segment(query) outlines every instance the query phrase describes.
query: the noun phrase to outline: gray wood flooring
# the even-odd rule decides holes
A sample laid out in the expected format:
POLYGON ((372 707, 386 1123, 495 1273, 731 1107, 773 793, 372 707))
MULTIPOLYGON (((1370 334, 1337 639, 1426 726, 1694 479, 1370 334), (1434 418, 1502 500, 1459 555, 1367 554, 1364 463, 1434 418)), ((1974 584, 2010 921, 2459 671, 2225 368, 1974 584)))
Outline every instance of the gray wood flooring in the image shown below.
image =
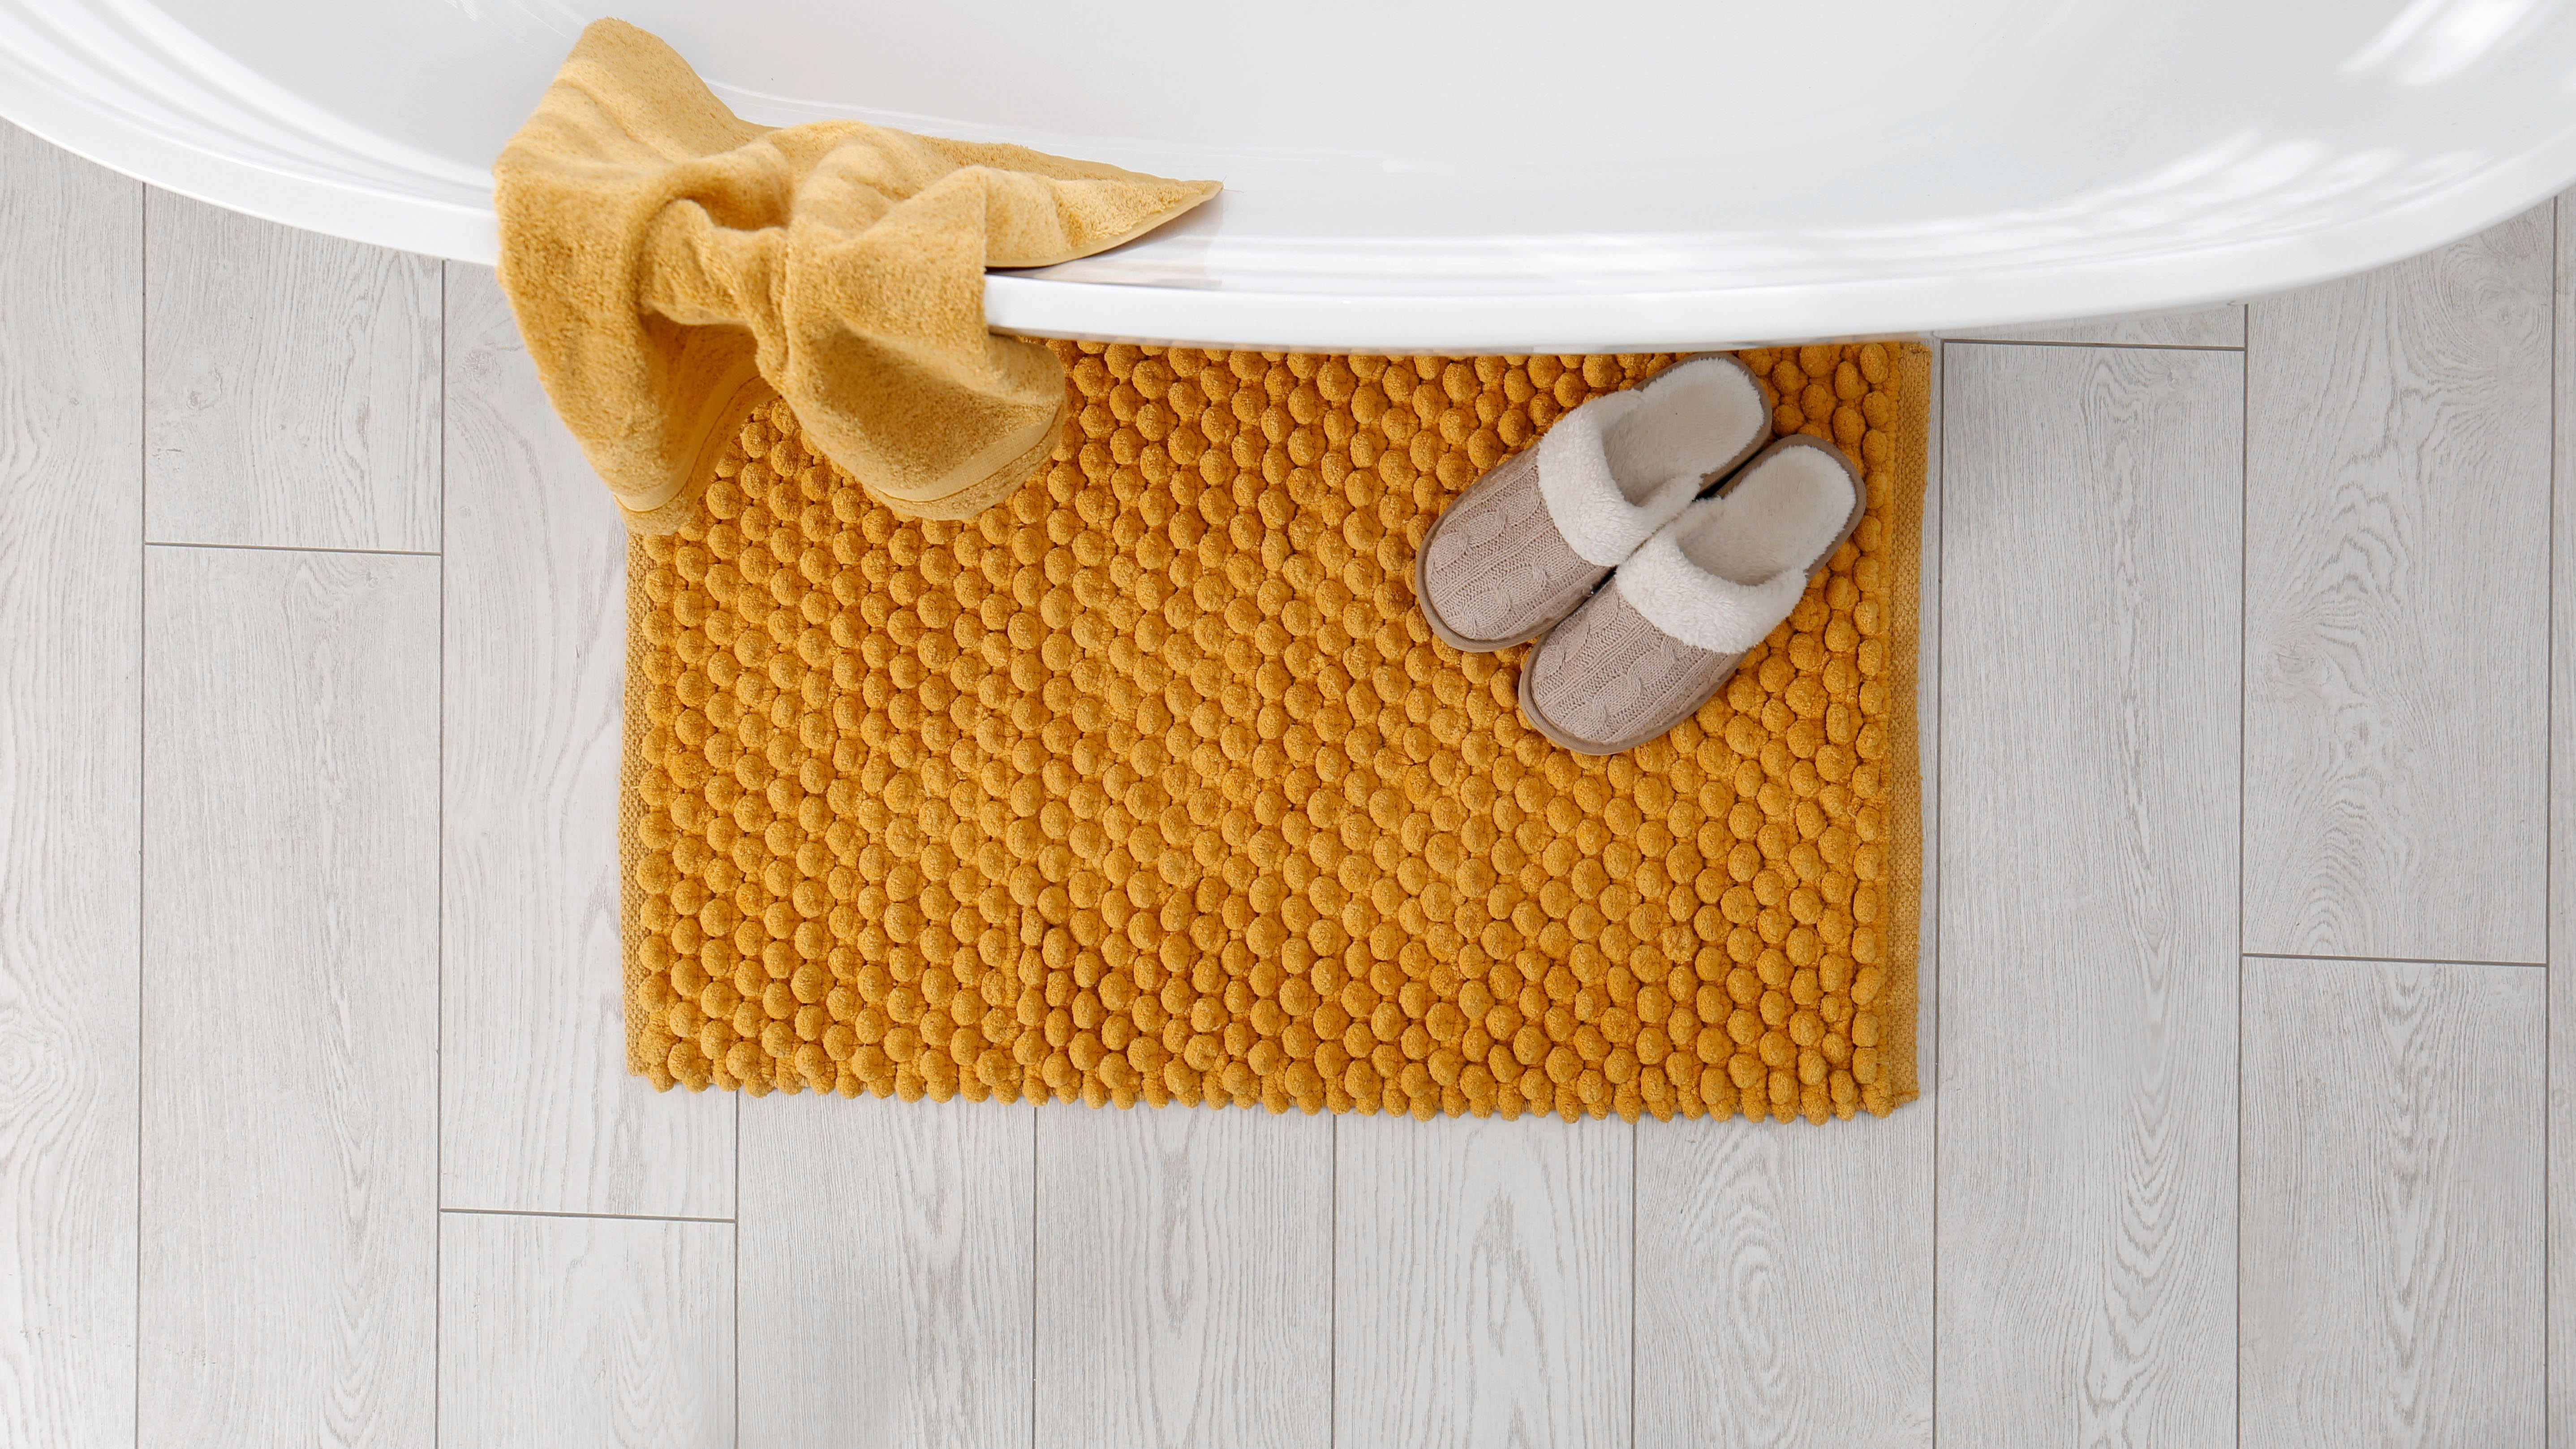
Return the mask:
POLYGON ((1942 1058, 1933 1247, 1936 1344, 1935 1424, 1954 1444, 2224 1444, 2232 1436, 2237 1194, 2237 601, 2243 354, 2225 351, 1955 344, 1946 350, 1939 939, 1942 1058))
POLYGON ((438 993, 438 560, 426 556, 271 549, 151 547, 145 560, 139 1393, 141 1420, 183 1443, 259 1443, 293 1424, 329 1443, 415 1442, 429 1427, 438 1321, 438 1025, 426 1006, 438 993))
POLYGON ((2553 216, 2546 207, 2425 257, 2347 281, 2257 303, 2250 309, 2245 428, 2247 551, 2245 577, 2245 944, 2251 952, 2544 962, 2548 684, 2553 216))
POLYGON ((0 1190, 0 1427, 12 1443, 43 1449, 116 1443, 134 1434, 138 1170, 143 590, 140 400, 142 188, 0 126, 0 439, 0 759, 0 1190))
POLYGON ((2243 1083, 2249 1109, 2244 1118, 2240 1360, 2244 1442, 2271 1445, 2526 1443, 2544 1411, 2546 1313, 2543 1306, 2544 1126, 2528 1108, 2543 1093, 2546 983, 2540 972, 2467 965, 2250 958, 2245 962, 2243 1083))
POLYGON ((1322 1117, 1273 1118, 1237 1112, 1157 1112, 1137 1126, 1080 1106, 1053 1104, 1038 1112, 1036 1323, 1091 1323, 1091 1331, 1046 1333, 1036 1344, 1036 1442, 1043 1444, 1144 1444, 1182 1446, 1326 1446, 1333 1442, 1334 1124, 1322 1117))
POLYGON ((625 1071, 616 833, 624 649, 625 528, 548 407, 491 271, 458 266, 446 278, 443 609, 441 927, 448 972, 441 997, 443 1141, 440 1200, 446 1207, 730 1218, 734 1204, 734 1105, 723 1095, 660 1094, 625 1071), (505 1153, 466 1145, 511 1142, 505 1153))
POLYGON ((0 126, 0 1182, 0 1444, 834 1446, 2530 1445, 2576 1442, 2576 1306, 2576 1084, 2576 872, 2576 653, 2576 216, 2546 207, 2422 259, 2302 293, 2172 316, 1990 330, 1940 344, 1921 685, 1927 801, 1922 1102, 1834 1127, 1347 1119, 658 1094, 622 1072, 614 872, 624 542, 612 507, 545 405, 490 273, 287 231, 138 186, 0 126))

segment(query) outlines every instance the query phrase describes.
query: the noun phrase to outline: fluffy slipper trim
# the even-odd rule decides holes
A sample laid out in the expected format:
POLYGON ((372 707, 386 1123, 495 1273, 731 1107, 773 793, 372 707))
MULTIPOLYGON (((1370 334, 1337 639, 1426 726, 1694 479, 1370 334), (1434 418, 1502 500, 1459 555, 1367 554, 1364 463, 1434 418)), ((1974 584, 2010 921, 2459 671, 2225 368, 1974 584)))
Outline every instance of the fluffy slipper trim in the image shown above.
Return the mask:
POLYGON ((1723 655, 1745 652, 1761 641, 1797 607, 1817 567, 1849 528, 1860 502, 1859 485, 1838 451, 1797 439, 1775 444, 1720 494, 1692 504, 1645 543, 1617 570, 1616 583, 1637 612, 1671 638, 1723 655))
POLYGON ((1716 654, 1740 654, 1760 643, 1795 609, 1807 588, 1807 577, 1795 568, 1783 570, 1757 586, 1737 583, 1708 572, 1689 559, 1680 546, 1677 529, 1666 529, 1649 538, 1619 569, 1612 582, 1640 615, 1670 637, 1716 654))
POLYGON ((1552 521, 1575 554, 1597 567, 1616 567, 1667 521, 1679 514, 1700 488, 1700 478, 1694 474, 1675 475, 1655 487, 1642 504, 1631 503, 1613 476, 1603 437, 1604 429, 1644 404, 1638 392, 1624 392, 1600 397, 1566 415, 1544 435, 1538 446, 1538 484, 1552 521))
POLYGON ((1639 389, 1596 397, 1560 419, 1538 444, 1538 482, 1553 524, 1576 554, 1597 567, 1615 567, 1691 502, 1712 471, 1729 463, 1767 431, 1767 417, 1758 386, 1732 358, 1702 358, 1673 367, 1639 389))

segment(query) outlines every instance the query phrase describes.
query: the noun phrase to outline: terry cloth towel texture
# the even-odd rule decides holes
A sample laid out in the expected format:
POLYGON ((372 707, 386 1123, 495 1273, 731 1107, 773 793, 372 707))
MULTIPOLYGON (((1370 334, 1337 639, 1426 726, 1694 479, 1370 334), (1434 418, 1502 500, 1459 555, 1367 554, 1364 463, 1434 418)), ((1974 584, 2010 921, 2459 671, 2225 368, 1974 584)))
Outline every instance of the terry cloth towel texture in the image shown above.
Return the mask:
POLYGON ((1521 721, 1513 690, 1528 649, 1464 656, 1435 639, 1409 592, 1414 550, 1444 503, 1585 398, 1645 381, 1669 357, 1368 358, 1051 343, 1076 385, 1076 415, 1039 480, 972 522, 909 522, 847 484, 778 403, 754 411, 672 532, 633 538, 622 827, 630 1066, 662 1086, 1400 1112, 1845 1117, 1914 1098, 1919 845, 1913 674, 1928 358, 1918 346, 1815 347, 1746 353, 1781 432, 1831 437, 1863 466, 1868 515, 1722 692, 1663 738, 1606 760, 1559 750, 1521 721))
POLYGON ((672 528, 751 409, 783 396, 809 444, 906 518, 960 519, 991 507, 1043 465, 1064 425, 1067 391, 1060 363, 1045 347, 989 334, 983 314, 983 269, 1047 265, 1104 250, 1141 234, 1217 193, 1219 182, 1167 180, 1008 146, 930 138, 848 121, 770 129, 736 118, 666 44, 629 24, 601 19, 588 27, 536 109, 495 163, 501 280, 548 395, 635 527, 672 528))

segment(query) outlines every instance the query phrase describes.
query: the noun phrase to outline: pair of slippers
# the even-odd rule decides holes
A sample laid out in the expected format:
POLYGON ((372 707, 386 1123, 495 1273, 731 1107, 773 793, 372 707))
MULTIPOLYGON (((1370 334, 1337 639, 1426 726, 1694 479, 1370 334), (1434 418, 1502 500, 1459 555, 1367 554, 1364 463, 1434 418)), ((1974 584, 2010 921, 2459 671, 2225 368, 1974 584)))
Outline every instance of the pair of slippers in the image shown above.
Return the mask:
POLYGON ((1542 638, 1520 671, 1519 705, 1530 726, 1569 750, 1592 755, 1618 754, 1663 736, 1724 686, 1743 657, 1785 620, 1862 519, 1867 494, 1848 458, 1830 443, 1798 434, 1770 441, 1769 408, 1752 373, 1730 356, 1687 359, 1639 388, 1595 397, 1561 418, 1537 444, 1494 468, 1442 512, 1425 538, 1416 561, 1415 595, 1433 632, 1463 652, 1492 652, 1542 638))

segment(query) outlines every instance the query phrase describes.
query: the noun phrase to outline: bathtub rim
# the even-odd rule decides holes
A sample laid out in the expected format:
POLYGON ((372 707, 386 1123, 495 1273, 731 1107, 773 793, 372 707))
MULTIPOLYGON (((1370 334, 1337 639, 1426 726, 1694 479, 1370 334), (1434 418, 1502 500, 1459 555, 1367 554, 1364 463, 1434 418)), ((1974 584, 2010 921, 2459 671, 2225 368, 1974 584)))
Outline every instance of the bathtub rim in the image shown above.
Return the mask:
MULTIPOLYGON (((1366 290, 1300 292, 1070 280, 992 271, 986 278, 986 320, 997 331, 1083 340, 1327 352, 1485 354, 1676 351, 1958 332, 2078 319, 2171 312, 2247 300, 2372 270, 2462 239, 2576 188, 2576 131, 2397 208, 2303 232, 2156 254, 1914 275, 1713 289, 1405 294, 1366 290)), ((151 186, 268 221, 375 246, 486 266, 498 257, 497 226, 487 198, 461 200, 291 171, 166 139, 107 110, 0 66, 0 115, 43 141, 151 186)))

